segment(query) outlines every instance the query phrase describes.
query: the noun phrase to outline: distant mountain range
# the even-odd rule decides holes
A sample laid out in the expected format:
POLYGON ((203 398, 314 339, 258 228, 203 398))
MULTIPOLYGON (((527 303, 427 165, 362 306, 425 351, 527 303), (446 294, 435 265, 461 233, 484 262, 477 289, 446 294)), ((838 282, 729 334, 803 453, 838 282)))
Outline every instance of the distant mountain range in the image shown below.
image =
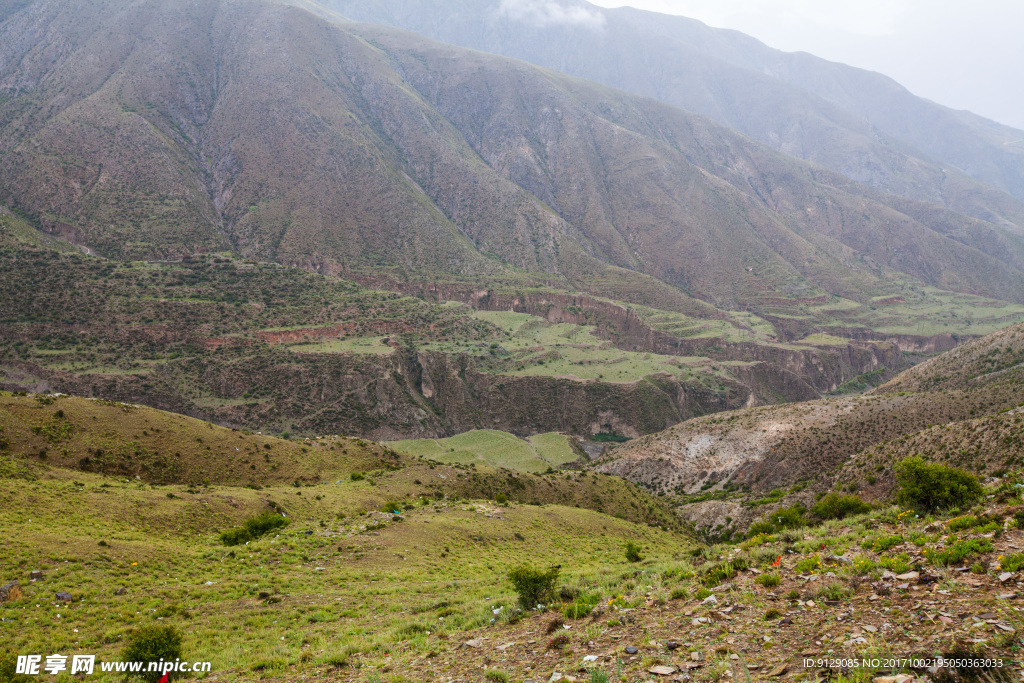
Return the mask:
MULTIPOLYGON (((600 28, 554 23, 539 28, 507 7, 472 2, 445 16, 441 5, 335 3, 335 8, 357 18, 406 23, 461 43, 488 16, 495 48, 514 53, 531 45, 588 60, 641 91, 660 81, 663 100, 701 91, 706 105, 678 101, 752 134, 752 123, 791 131, 768 147, 711 120, 663 103, 500 56, 439 43, 398 29, 346 22, 317 4, 233 0, 114 0, 102 4, 31 0, 0 8, 0 199, 46 229, 107 257, 150 258, 210 250, 233 250, 255 258, 334 273, 401 272, 486 279, 526 272, 562 287, 629 299, 632 291, 665 287, 724 308, 755 310, 842 299, 864 303, 903 287, 925 285, 1024 303, 1024 207, 1007 194, 947 168, 944 182, 929 184, 935 166, 864 118, 788 82, 802 79, 826 92, 846 77, 845 100, 879 101, 882 83, 892 95, 875 109, 883 110, 905 95, 889 80, 802 56, 784 56, 738 34, 632 11, 592 14, 600 28), (778 148, 836 168, 844 163, 879 169, 876 178, 849 167, 838 173, 777 152, 778 148), (752 67, 773 56, 776 75, 752 67)), ((985 138, 979 122, 914 99, 922 108, 918 128, 939 117, 948 143, 974 129, 976 144, 957 143, 1006 170, 1001 179, 976 169, 975 175, 1016 193, 1010 144, 996 154, 993 139, 1015 133, 992 126, 985 138)), ((567 56, 557 67, 578 72, 567 56)))
POLYGON ((940 204, 975 217, 1021 223, 1021 208, 1002 193, 1024 200, 1024 133, 964 111, 955 111, 915 96, 888 77, 801 53, 784 53, 739 32, 712 28, 696 20, 628 8, 606 9, 575 0, 446 0, 424 3, 413 0, 324 0, 351 20, 393 25, 449 43, 510 56, 649 97, 713 119, 785 153, 814 162, 889 193, 940 204))

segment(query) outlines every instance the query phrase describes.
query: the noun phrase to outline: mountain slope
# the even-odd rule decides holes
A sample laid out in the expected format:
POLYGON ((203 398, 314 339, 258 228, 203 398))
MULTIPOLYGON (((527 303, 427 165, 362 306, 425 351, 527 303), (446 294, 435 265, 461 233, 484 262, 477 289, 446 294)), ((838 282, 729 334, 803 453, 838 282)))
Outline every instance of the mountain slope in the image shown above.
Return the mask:
POLYGON ((394 25, 450 43, 511 56, 650 97, 710 117, 787 154, 807 159, 889 192, 941 204, 976 217, 1024 226, 1024 133, 965 112, 957 112, 921 99, 882 75, 826 61, 804 53, 783 53, 738 32, 711 28, 695 20, 627 8, 605 9, 577 0, 536 0, 528 2, 481 0, 423 4, 409 0, 328 0, 327 4, 353 20, 394 25))
POLYGON ((1017 324, 925 361, 865 395, 726 412, 690 420, 615 448, 596 465, 599 472, 618 474, 655 491, 679 493, 684 516, 707 528, 722 524, 727 516, 741 527, 763 512, 760 506, 813 502, 813 493, 837 487, 852 491, 862 489, 870 496, 884 497, 893 489, 893 464, 904 457, 918 455, 978 470, 1004 471, 1024 459, 1024 441, 1020 440, 1021 408, 1024 391, 1020 361, 1024 353, 1024 326, 1017 324))
POLYGON ((392 29, 334 22, 303 9, 278 3, 205 0, 196 5, 122 0, 102 8, 38 0, 8 14, 0 27, 0 89, 0 195, 51 231, 110 256, 137 257, 233 248, 254 257, 333 272, 391 268, 487 278, 515 268, 561 278, 562 285, 585 290, 611 273, 629 271, 662 281, 722 307, 759 309, 841 297, 862 302, 899 291, 909 278, 947 289, 1024 302, 1024 237, 1012 230, 896 199, 779 154, 699 117, 647 100, 509 60, 446 46, 392 29))

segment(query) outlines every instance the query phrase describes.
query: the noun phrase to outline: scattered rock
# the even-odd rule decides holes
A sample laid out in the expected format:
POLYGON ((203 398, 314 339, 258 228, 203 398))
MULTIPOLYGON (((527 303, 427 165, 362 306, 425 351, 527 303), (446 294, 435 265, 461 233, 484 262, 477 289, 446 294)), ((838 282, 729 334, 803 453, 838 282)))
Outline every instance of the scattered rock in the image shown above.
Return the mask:
POLYGON ((30 580, 33 581, 41 580, 45 577, 41 571, 36 570, 30 572, 30 580))
POLYGON ((873 679, 871 683, 911 683, 915 680, 913 676, 905 674, 901 674, 894 676, 878 677, 873 679))
POLYGON ((852 560, 842 555, 828 555, 825 559, 826 561, 839 563, 844 564, 852 564, 852 560))
POLYGON ((788 670, 788 665, 783 664, 774 668, 768 675, 772 677, 780 677, 786 674, 788 670))
POLYGON ((596 662, 599 658, 595 655, 588 655, 584 657, 583 658, 583 662, 588 663, 592 662, 596 662))
POLYGON ((58 602, 64 602, 69 603, 73 601, 73 597, 70 593, 66 592, 57 592, 55 595, 55 600, 58 602))
POLYGON ((677 667, 669 665, 657 665, 652 667, 648 671, 648 673, 656 675, 665 676, 672 675, 678 670, 677 667))
POLYGON ((703 655, 701 652, 697 651, 691 653, 690 658, 693 661, 700 661, 703 659, 703 655))
POLYGON ((1000 583, 1004 583, 1010 579, 1014 577, 1014 573, 1010 572, 1004 572, 999 575, 998 579, 999 579, 1000 583))
POLYGON ((624 649, 627 654, 634 655, 638 653, 639 651, 636 647, 632 646, 628 646, 624 649))
POLYGON ((702 604, 709 605, 717 605, 718 603, 717 597, 713 595, 706 598, 702 601, 702 604))
POLYGON ((998 594, 997 598, 1003 600, 1011 600, 1016 598, 1018 594, 1013 592, 1009 593, 998 594))
POLYGON ((128 592, 127 588, 122 586, 118 588, 114 591, 114 595, 124 595, 128 592))
POLYGON ((483 640, 479 639, 472 639, 465 642, 464 645, 473 648, 479 648, 483 646, 483 640))
POLYGON ((901 574, 895 576, 896 579, 902 581, 909 581, 913 580, 915 581, 920 578, 920 573, 916 571, 912 571, 901 574))
POLYGON ((0 587, 0 603, 4 603, 11 600, 15 600, 22 597, 22 591, 20 585, 17 581, 12 581, 0 587))
POLYGON ((675 641, 671 641, 666 644, 666 648, 670 651, 674 651, 680 647, 679 643, 673 642, 675 641))
POLYGON ((871 633, 875 633, 878 631, 877 627, 876 627, 872 625, 866 625, 862 626, 863 630, 871 633))

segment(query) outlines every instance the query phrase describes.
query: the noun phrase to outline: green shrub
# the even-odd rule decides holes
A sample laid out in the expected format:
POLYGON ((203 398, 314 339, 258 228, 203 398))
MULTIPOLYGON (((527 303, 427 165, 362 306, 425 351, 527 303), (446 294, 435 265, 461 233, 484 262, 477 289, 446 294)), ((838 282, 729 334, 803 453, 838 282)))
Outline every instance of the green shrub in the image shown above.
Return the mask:
POLYGON ((898 535, 897 535, 876 538, 872 544, 872 549, 879 553, 887 551, 894 547, 903 543, 904 541, 903 537, 898 535))
POLYGON ((797 562, 795 566, 796 573, 804 574, 815 571, 820 570, 822 565, 820 557, 817 554, 803 559, 797 562))
POLYGON ((842 519, 851 515, 862 514, 870 511, 870 505, 855 495, 841 495, 832 491, 823 497, 811 508, 812 514, 821 519, 842 519))
POLYGON ((537 569, 527 565, 521 565, 509 571, 508 578, 512 583, 518 595, 520 605, 525 609, 533 609, 539 604, 547 604, 553 600, 555 587, 560 569, 553 567, 545 571, 537 569))
POLYGON ((713 564, 702 571, 702 577, 705 584, 710 587, 716 586, 732 578, 735 574, 735 570, 730 562, 718 563, 713 564))
POLYGON ((780 576, 775 573, 760 574, 755 580, 755 583, 767 588, 777 586, 780 584, 781 580, 780 576))
POLYGON ((625 548, 625 557, 627 561, 635 563, 642 561, 641 550, 642 547, 632 541, 627 541, 625 548))
POLYGON ((508 503, 508 498, 506 494, 500 492, 495 495, 495 502, 500 505, 504 505, 508 503))
POLYGON ((772 608, 766 611, 764 618, 766 620, 772 620, 780 617, 781 613, 778 609, 772 608))
POLYGON ((938 566, 946 566, 959 563, 971 556, 987 552, 991 552, 994 548, 991 542, 983 537, 974 539, 957 541, 951 546, 942 551, 926 549, 923 553, 930 562, 938 566))
POLYGON ((286 526, 291 522, 281 515, 270 511, 265 511, 246 520, 241 527, 226 530, 220 534, 220 539, 223 544, 228 546, 239 545, 258 538, 275 529, 286 526))
POLYGON ((487 670, 484 675, 485 680, 495 683, 507 683, 511 680, 509 676, 506 672, 495 670, 487 670))
POLYGON ((250 539, 248 534, 243 528, 235 528, 226 530, 220 534, 220 539, 223 544, 229 546, 233 546, 243 544, 250 539))
POLYGON ((1024 566, 1024 553, 1017 553, 1000 557, 999 560, 1000 569, 1005 572, 1016 572, 1024 566))
MULTIPOLYGON (((121 660, 127 662, 137 661, 146 662, 172 662, 182 657, 182 635, 174 626, 147 626, 134 631, 129 637, 121 653, 121 660)), ((147 680, 156 681, 162 677, 163 673, 142 671, 134 674, 147 680)), ((142 669, 149 668, 147 663, 142 669)))
POLYGON ((805 516, 806 508, 798 503, 788 508, 781 508, 769 514, 762 520, 757 521, 751 524, 748 529, 748 537, 752 538, 761 535, 770 535, 786 529, 794 529, 807 526, 808 522, 805 516))
POLYGON ((929 463, 919 457, 909 457, 898 464, 896 471, 898 488, 897 497, 898 504, 926 513, 971 506, 982 496, 982 487, 974 475, 956 468, 940 464, 929 463))
POLYGON ((593 606, 582 602, 574 602, 565 606, 563 610, 564 616, 569 619, 579 619, 590 615, 593 609, 593 606))
POLYGON ((34 683, 38 677, 15 673, 17 670, 17 655, 5 652, 0 652, 0 683, 34 683))
POLYGON ((900 553, 899 555, 888 557, 884 557, 880 558, 878 565, 888 570, 897 574, 904 574, 912 569, 908 553, 900 553))
POLYGON ((365 475, 360 472, 354 472, 350 474, 350 480, 354 482, 357 481, 361 481, 365 479, 365 475))
POLYGON ((847 599, 853 595, 852 589, 837 582, 829 582, 818 589, 817 594, 819 598, 831 601, 839 601, 847 599))
POLYGON ((685 588, 677 587, 671 591, 670 598, 672 600, 679 600, 684 599, 688 596, 688 592, 685 588))
POLYGON ((956 532, 971 528, 978 525, 979 521, 977 517, 972 515, 964 515, 949 520, 946 524, 947 531, 952 532, 956 532))

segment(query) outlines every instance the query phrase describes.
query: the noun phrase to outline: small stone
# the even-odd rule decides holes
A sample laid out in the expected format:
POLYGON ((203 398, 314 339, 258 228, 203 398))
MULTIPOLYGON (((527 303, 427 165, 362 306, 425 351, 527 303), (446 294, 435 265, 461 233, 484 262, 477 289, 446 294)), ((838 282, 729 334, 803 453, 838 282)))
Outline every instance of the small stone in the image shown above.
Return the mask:
POLYGON ((122 586, 118 588, 114 591, 114 595, 124 595, 128 592, 127 588, 122 586))
POLYGON ((783 664, 774 668, 768 675, 774 677, 779 677, 785 675, 788 670, 788 665, 783 664))
POLYGON ((674 651, 680 647, 679 643, 673 642, 675 641, 671 641, 666 644, 666 648, 670 651, 674 651))
POLYGON ((638 653, 639 651, 636 647, 632 646, 628 646, 624 649, 627 654, 634 655, 638 653))
POLYGON ((864 625, 862 628, 863 630, 871 633, 875 633, 878 631, 877 627, 876 627, 872 625, 864 625))
POLYGON ((666 676, 674 674, 678 670, 677 667, 668 665, 656 665, 648 669, 648 673, 661 676, 666 676))
POLYGON ((999 579, 1000 583, 1004 583, 1010 579, 1014 577, 1014 573, 1008 572, 1004 572, 999 575, 998 579, 999 579))
POLYGON ((815 603, 813 600, 809 600, 804 604, 808 607, 815 607, 815 603))
POLYGON ((698 652, 692 652, 689 658, 693 661, 700 661, 704 658, 701 652, 697 651, 698 652))
POLYGON ((905 590, 909 589, 909 583, 901 583, 903 584, 898 584, 897 583, 896 588, 900 590, 905 590))
POLYGON ((30 572, 30 580, 33 581, 42 580, 44 577, 41 571, 36 570, 30 572))
POLYGON ((482 647, 484 643, 481 639, 472 639, 465 642, 464 645, 473 648, 478 648, 482 647))
POLYGON ((594 655, 588 655, 584 657, 583 658, 583 662, 589 663, 590 662, 594 662, 598 660, 598 656, 594 655))
POLYGON ((22 597, 22 591, 20 585, 17 581, 12 581, 0 587, 0 604, 11 600, 16 600, 22 597))
POLYGON ((508 643, 501 645, 496 648, 497 650, 502 651, 506 650, 511 647, 512 647, 516 644, 514 643, 508 643))
POLYGON ((739 655, 735 653, 731 653, 733 654, 730 654, 730 659, 733 660, 737 660, 739 659, 739 655))
POLYGON ((907 581, 916 580, 920 578, 919 572, 915 571, 912 571, 897 575, 895 578, 901 581, 907 581))
POLYGON ((706 598, 702 601, 702 604, 709 605, 717 605, 718 603, 717 597, 713 595, 706 598))
POLYGON ((58 602, 64 602, 69 603, 73 601, 73 597, 70 593, 66 592, 57 592, 55 595, 55 600, 58 602))
POLYGON ((1016 593, 1005 593, 997 595, 997 598, 1003 600, 1011 600, 1016 598, 1018 594, 1016 593))

